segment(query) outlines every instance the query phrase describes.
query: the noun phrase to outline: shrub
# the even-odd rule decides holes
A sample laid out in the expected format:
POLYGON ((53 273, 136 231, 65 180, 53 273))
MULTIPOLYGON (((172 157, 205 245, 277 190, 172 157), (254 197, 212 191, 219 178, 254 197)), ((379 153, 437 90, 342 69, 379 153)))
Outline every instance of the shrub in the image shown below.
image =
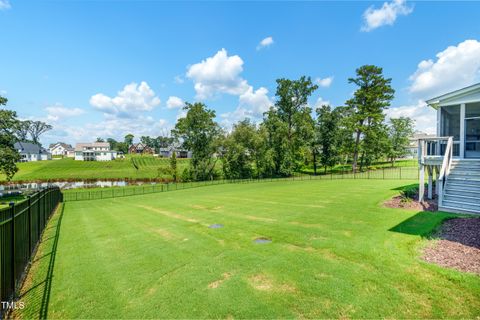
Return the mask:
POLYGON ((406 188, 401 191, 400 195, 402 199, 401 201, 404 202, 410 202, 414 200, 415 199, 418 192, 418 187, 416 186, 412 186, 406 188))

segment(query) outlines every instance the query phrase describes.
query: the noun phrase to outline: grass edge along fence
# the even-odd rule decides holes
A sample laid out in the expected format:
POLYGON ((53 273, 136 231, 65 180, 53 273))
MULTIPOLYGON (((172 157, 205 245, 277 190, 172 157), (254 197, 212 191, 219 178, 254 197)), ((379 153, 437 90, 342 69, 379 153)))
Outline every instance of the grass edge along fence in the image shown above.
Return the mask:
POLYGON ((11 203, 9 207, 0 209, 0 285, 1 313, 3 317, 10 307, 7 303, 11 303, 15 300, 17 290, 22 282, 26 271, 29 265, 49 219, 56 209, 58 204, 62 201, 62 194, 58 187, 51 187, 39 191, 29 196, 23 201, 15 203, 11 203))
POLYGON ((139 186, 112 188, 107 188, 104 190, 94 190, 68 191, 63 194, 63 202, 103 199, 157 193, 170 191, 188 189, 205 186, 234 183, 249 183, 262 182, 285 181, 320 180, 353 179, 411 180, 415 180, 419 178, 419 172, 418 167, 396 167, 394 168, 385 168, 353 173, 352 171, 319 175, 305 175, 277 178, 245 179, 219 180, 211 180, 195 182, 187 182, 143 185, 139 186))

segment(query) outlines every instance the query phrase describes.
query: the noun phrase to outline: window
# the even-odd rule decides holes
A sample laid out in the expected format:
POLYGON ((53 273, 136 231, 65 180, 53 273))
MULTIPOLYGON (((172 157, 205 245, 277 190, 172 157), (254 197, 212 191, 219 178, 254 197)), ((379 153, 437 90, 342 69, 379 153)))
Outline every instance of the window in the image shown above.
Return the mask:
POLYGON ((476 117, 480 117, 480 102, 476 102, 478 103, 474 103, 466 104, 465 117, 468 118, 476 117))

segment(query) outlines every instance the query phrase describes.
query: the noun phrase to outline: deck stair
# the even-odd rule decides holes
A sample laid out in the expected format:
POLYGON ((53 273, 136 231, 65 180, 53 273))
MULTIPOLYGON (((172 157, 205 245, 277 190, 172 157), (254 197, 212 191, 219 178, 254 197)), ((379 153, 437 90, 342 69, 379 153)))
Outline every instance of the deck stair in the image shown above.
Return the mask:
POLYGON ((480 160, 458 160, 454 159, 452 162, 451 169, 445 184, 442 202, 439 209, 443 211, 461 213, 469 213, 480 214, 480 160))

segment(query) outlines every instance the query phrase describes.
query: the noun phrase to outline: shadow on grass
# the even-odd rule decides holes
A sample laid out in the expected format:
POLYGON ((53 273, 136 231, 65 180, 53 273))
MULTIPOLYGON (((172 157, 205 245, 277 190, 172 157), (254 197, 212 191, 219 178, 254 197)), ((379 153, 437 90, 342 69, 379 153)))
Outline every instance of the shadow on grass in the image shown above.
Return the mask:
POLYGON ((19 300, 24 302, 25 308, 14 315, 14 318, 24 319, 23 318, 48 319, 48 308, 50 296, 57 248, 60 234, 62 220, 64 212, 64 205, 61 206, 60 212, 55 214, 49 222, 50 226, 46 229, 39 247, 29 272, 20 293, 19 300))
POLYGON ((391 190, 400 191, 405 191, 410 190, 416 188, 418 188, 419 184, 418 183, 414 183, 412 184, 404 185, 402 186, 391 189, 391 190))
POLYGON ((397 225, 389 229, 389 231, 407 234, 412 235, 418 235, 424 237, 429 236, 444 220, 452 217, 453 215, 441 212, 437 212, 421 211, 397 225))

